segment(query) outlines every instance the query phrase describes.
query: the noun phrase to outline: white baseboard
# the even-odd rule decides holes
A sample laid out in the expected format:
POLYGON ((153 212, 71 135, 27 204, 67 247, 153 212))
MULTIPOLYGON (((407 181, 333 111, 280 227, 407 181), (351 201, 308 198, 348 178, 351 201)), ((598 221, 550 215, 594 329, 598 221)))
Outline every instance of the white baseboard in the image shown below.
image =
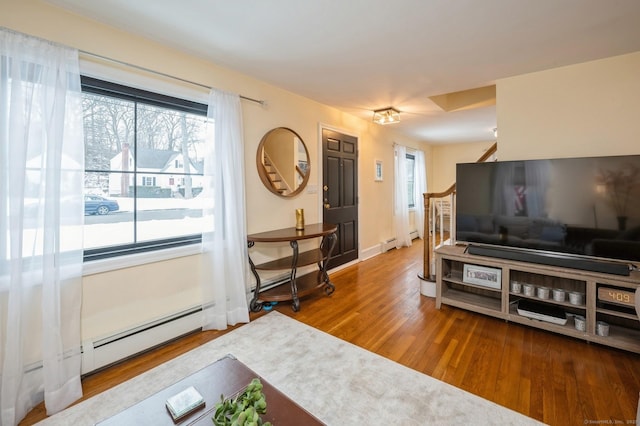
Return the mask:
MULTIPOLYGON (((359 259, 362 261, 369 259, 395 248, 396 238, 390 238, 374 246, 368 248, 361 251, 359 259)), ((410 237, 412 240, 418 238, 418 230, 410 232, 410 237)))
POLYGON ((199 306, 131 329, 126 331, 93 341, 83 341, 82 346, 82 366, 81 373, 86 374, 130 357, 134 355, 179 337, 200 329, 202 324, 202 313, 199 306))
POLYGON ((369 259, 378 255, 382 253, 380 244, 376 244, 375 246, 370 247, 366 249, 361 250, 360 255, 360 260, 363 261, 369 259))

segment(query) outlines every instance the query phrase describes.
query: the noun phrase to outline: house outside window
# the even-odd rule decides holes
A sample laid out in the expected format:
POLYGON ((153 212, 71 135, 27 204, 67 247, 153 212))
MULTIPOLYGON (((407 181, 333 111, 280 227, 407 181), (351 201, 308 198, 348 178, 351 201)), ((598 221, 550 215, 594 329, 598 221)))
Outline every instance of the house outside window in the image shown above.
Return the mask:
POLYGON ((207 119, 207 105, 82 76, 85 144, 85 195, 95 195, 118 204, 118 210, 85 210, 85 261, 197 243, 201 241, 202 225, 202 206, 199 198, 203 185, 203 158, 207 119))
POLYGON ((407 180, 407 192, 408 208, 415 208, 415 155, 407 153, 406 156, 407 180))

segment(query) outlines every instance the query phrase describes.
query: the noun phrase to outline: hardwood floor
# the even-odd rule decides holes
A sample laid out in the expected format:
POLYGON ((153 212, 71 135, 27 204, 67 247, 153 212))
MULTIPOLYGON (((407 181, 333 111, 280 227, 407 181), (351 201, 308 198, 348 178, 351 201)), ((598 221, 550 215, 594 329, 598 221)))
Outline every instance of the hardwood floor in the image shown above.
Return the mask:
MULTIPOLYGON (((336 287, 334 294, 328 298, 320 292, 302 300, 300 313, 293 313, 289 303, 281 303, 274 309, 295 319, 438 379, 551 425, 626 424, 635 423, 640 385, 640 355, 625 352, 446 306, 437 311, 434 299, 419 295, 420 281, 416 276, 422 271, 422 241, 415 240, 412 247, 391 251, 332 274, 331 278, 336 287)), ((84 378, 83 387, 86 399, 213 339, 225 333, 217 332, 198 332, 112 367, 84 378)), ((21 424, 30 425, 45 417, 42 405, 32 411, 21 424)), ((251 314, 253 320, 265 313, 251 314)))

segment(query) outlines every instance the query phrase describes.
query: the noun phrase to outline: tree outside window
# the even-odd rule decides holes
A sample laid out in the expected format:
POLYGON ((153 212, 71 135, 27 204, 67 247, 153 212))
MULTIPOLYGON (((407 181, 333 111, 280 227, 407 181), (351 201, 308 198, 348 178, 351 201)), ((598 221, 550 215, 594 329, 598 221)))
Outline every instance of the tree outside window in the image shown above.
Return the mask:
POLYGON ((83 77, 83 96, 85 147, 85 179, 84 190, 86 195, 97 195, 118 203, 119 208, 102 215, 85 215, 85 260, 107 257, 197 242, 201 239, 202 225, 202 207, 198 196, 203 188, 203 156, 207 121, 205 105, 94 79, 83 77))

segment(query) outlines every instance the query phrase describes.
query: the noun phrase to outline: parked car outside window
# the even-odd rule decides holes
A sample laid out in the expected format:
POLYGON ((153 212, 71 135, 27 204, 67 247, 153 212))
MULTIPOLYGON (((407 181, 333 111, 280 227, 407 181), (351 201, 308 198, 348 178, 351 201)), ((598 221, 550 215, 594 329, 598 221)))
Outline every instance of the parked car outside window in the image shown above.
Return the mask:
POLYGON ((84 199, 84 203, 85 215, 94 215, 92 214, 105 215, 110 213, 110 212, 119 210, 119 205, 117 201, 113 200, 107 199, 103 197, 95 195, 85 195, 84 199))

